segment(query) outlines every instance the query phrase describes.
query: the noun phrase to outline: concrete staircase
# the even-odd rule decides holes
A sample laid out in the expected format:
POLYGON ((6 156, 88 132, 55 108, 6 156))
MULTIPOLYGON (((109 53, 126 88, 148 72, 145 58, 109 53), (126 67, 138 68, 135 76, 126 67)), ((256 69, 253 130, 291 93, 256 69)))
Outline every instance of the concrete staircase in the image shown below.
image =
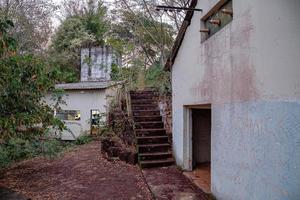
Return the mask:
POLYGON ((164 128, 164 127, 156 99, 157 95, 152 91, 130 91, 131 98, 131 102, 133 117, 135 124, 135 130, 137 143, 138 157, 139 163, 142 168, 159 167, 172 165, 174 163, 174 159, 172 157, 171 145, 169 143, 168 137, 164 128))

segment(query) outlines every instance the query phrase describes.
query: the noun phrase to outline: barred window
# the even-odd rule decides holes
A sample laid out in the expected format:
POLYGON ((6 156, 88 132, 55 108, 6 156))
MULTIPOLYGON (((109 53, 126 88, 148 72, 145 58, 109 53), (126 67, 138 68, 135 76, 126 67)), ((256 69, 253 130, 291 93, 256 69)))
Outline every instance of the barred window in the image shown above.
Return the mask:
POLYGON ((233 20, 233 7, 232 0, 229 0, 225 1, 221 1, 202 18, 202 28, 200 31, 202 34, 202 41, 206 40, 207 39, 219 31, 223 28, 233 20))
POLYGON ((60 119, 63 120, 75 121, 79 121, 80 119, 80 111, 78 110, 61 110, 57 111, 55 116, 60 119))

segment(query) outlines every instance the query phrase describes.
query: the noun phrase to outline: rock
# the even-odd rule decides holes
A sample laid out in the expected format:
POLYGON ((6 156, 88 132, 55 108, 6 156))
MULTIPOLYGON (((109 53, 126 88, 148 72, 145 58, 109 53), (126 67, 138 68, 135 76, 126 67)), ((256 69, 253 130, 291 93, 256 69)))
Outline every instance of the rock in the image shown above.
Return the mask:
POLYGON ((131 152, 127 150, 123 150, 125 151, 120 152, 119 157, 121 161, 129 162, 128 161, 128 159, 131 153, 131 152))
POLYGON ((116 147, 112 146, 114 147, 109 147, 108 151, 107 152, 109 157, 119 157, 121 151, 120 147, 116 147))
POLYGON ((132 153, 129 155, 127 163, 134 165, 137 164, 138 160, 138 154, 134 152, 130 152, 132 153))
POLYGON ((30 198, 26 198, 26 197, 10 189, 0 186, 0 200, 30 200, 30 198))
POLYGON ((109 138, 105 138, 101 140, 101 151, 104 152, 108 152, 109 147, 113 146, 113 144, 110 140, 109 138))

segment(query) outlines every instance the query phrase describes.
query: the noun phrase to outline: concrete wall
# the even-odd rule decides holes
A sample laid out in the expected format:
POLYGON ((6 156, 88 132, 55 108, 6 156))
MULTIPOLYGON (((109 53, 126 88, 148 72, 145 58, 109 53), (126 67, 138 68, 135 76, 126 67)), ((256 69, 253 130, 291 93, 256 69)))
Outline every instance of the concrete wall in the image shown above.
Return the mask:
POLYGON ((191 24, 188 29, 172 69, 173 105, 173 143, 174 155, 179 166, 186 168, 186 148, 185 109, 187 105, 211 104, 212 110, 212 192, 218 199, 225 200, 239 199, 246 200, 259 200, 263 199, 276 200, 296 200, 300 198, 300 133, 300 55, 300 0, 294 0, 237 0, 233 0, 234 17, 231 23, 207 40, 201 43, 200 28, 200 19, 219 1, 215 0, 199 0, 197 7, 203 9, 203 13, 195 12, 191 24))
POLYGON ((169 138, 171 142, 172 132, 172 99, 171 95, 167 94, 169 95, 160 95, 159 97, 158 104, 160 109, 160 113, 162 117, 162 120, 164 124, 164 128, 166 129, 166 132, 169 137, 169 138))
MULTIPOLYGON (((74 90, 66 91, 65 94, 64 99, 67 105, 61 105, 62 110, 80 110, 81 119, 77 121, 65 121, 66 125, 72 132, 77 138, 80 135, 85 133, 89 134, 91 125, 90 123, 91 113, 91 109, 99 109, 101 112, 106 113, 106 109, 107 101, 106 96, 106 92, 105 88, 100 90, 74 90)), ((62 139, 67 140, 74 140, 75 138, 68 131, 64 131, 62 135, 62 139)), ((53 105, 55 103, 51 99, 52 95, 50 94, 46 96, 46 101, 49 105, 53 105)))
POLYGON ((97 47, 85 48, 81 49, 81 81, 106 81, 110 80, 111 68, 111 66, 113 62, 113 53, 111 47, 105 46, 103 47, 97 47))

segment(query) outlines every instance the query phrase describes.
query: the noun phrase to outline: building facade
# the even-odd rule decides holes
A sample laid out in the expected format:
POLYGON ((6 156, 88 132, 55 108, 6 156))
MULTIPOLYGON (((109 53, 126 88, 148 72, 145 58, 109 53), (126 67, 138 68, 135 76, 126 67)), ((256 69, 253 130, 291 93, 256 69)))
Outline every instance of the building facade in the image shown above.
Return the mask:
MULTIPOLYGON (((81 75, 80 82, 74 83, 57 84, 55 88, 64 90, 63 101, 64 103, 60 105, 60 109, 55 111, 55 116, 64 121, 64 122, 68 130, 63 131, 60 137, 64 140, 74 140, 79 136, 83 134, 93 134, 98 132, 101 125, 102 127, 106 120, 106 116, 108 106, 115 93, 118 84, 111 82, 111 67, 113 63, 115 63, 111 47, 107 46, 100 47, 95 47, 83 48, 81 51, 81 75)), ((45 98, 48 105, 54 107, 56 103, 53 98, 53 94, 48 94, 45 98)))
POLYGON ((173 49, 173 53, 165 67, 172 72, 173 152, 177 165, 190 172, 200 162, 210 163, 211 173, 211 192, 219 200, 231 200, 235 199, 244 200, 295 200, 300 199, 300 56, 300 0, 275 0, 271 1, 245 0, 220 1, 216 0, 200 0, 191 2, 195 7, 203 9, 203 12, 188 13, 173 49))
POLYGON ((117 63, 117 60, 113 53, 112 47, 108 46, 103 46, 101 47, 96 47, 82 48, 81 51, 81 82, 90 81, 88 82, 101 81, 110 81, 111 67, 112 63, 117 63))

